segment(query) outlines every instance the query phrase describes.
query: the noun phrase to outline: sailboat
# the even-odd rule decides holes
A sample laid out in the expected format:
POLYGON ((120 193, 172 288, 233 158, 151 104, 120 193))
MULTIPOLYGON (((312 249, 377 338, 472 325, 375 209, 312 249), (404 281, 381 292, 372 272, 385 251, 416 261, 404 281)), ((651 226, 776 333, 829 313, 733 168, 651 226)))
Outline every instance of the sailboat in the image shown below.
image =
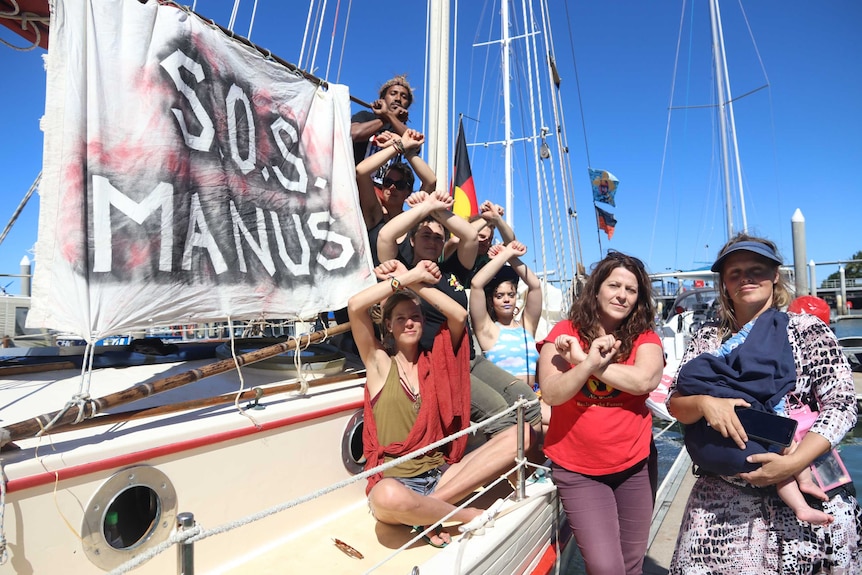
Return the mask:
MULTIPOLYGON (((466 531, 444 550, 428 547, 408 528, 377 524, 366 508, 361 441, 364 370, 355 357, 341 357, 336 372, 309 367, 327 353, 308 347, 345 329, 334 325, 308 334, 296 320, 288 337, 244 354, 253 341, 236 339, 236 326, 271 318, 308 319, 343 305, 350 294, 374 281, 357 199, 348 133, 348 88, 320 82, 187 9, 170 3, 115 0, 84 2, 52 2, 51 20, 34 41, 48 40, 48 90, 38 255, 28 324, 77 335, 87 343, 84 348, 23 352, 0 369, 0 397, 4 447, 0 457, 0 572, 80 574, 110 572, 280 573, 297 569, 331 572, 546 573, 560 560, 560 507, 552 480, 538 472, 514 496, 504 477, 477 497, 487 513, 466 531), (172 343, 148 336, 116 351, 93 343, 117 333, 144 334, 173 325, 228 325, 228 339, 172 343)), ((47 4, 32 3, 24 8, 47 16, 47 4)))

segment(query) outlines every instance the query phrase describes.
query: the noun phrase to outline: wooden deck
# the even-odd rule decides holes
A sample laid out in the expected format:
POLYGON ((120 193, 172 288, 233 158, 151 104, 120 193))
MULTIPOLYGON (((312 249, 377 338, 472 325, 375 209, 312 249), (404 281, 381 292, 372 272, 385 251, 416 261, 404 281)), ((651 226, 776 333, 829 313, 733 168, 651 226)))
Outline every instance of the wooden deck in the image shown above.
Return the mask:
POLYGON ((688 496, 695 480, 695 476, 691 472, 691 461, 683 447, 681 454, 669 472, 664 485, 664 491, 660 491, 657 496, 656 503, 650 535, 650 541, 643 569, 644 575, 666 575, 672 557, 688 496))

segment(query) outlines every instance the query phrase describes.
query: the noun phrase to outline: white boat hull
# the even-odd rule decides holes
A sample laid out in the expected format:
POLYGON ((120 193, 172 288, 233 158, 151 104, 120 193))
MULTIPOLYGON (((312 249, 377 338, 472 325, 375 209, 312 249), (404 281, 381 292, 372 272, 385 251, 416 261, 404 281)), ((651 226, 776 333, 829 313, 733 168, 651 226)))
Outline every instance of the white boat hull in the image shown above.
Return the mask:
MULTIPOLYGON (((17 441, 20 450, 2 453, 3 470, 8 477, 4 528, 9 558, 0 573, 84 575, 102 573, 157 544, 175 530, 175 513, 190 512, 203 532, 226 526, 354 477, 343 462, 345 437, 362 405, 364 390, 362 378, 311 388, 306 396, 282 394, 263 397, 264 409, 249 409, 243 417, 233 405, 212 407, 17 441), (117 491, 105 494, 103 486, 120 470, 119 483, 153 468, 164 475, 177 496, 175 509, 162 509, 149 541, 118 551, 109 546, 100 532, 105 508, 117 491)), ((224 533, 214 534, 194 543, 195 573, 282 573, 300 569, 331 573, 362 573, 410 538, 409 528, 378 525, 366 510, 364 480, 224 533), (361 550, 367 559, 349 558, 332 543, 336 537, 361 550), (392 533, 399 542, 393 548, 392 533)), ((497 527, 465 543, 464 573, 530 573, 555 538, 558 526, 556 491, 550 483, 525 505, 500 520, 497 527)), ((0 381, 0 404, 4 426, 60 408, 78 388, 80 373, 72 370, 9 377, 0 381)), ((92 393, 101 396, 129 387, 132 383, 152 380, 202 365, 202 361, 94 371, 92 393)), ((123 407, 132 409, 239 390, 239 377, 231 371, 123 407)), ((419 542, 378 570, 392 573, 394 566, 423 565, 421 573, 450 573, 456 543, 441 551, 419 542)), ((136 568, 133 573, 160 574, 177 572, 177 550, 172 548, 136 568)), ((270 369, 242 368, 246 388, 284 383, 284 375, 270 369)))

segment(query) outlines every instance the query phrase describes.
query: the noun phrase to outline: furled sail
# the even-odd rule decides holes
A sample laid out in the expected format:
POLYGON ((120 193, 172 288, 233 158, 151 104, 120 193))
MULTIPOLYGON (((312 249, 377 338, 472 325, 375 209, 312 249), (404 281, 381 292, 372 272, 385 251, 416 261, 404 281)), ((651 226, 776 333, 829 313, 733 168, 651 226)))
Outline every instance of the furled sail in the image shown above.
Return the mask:
POLYGON ((349 130, 349 95, 346 86, 320 87, 229 37, 208 23, 178 7, 121 0, 69 0, 56 2, 50 29, 43 175, 36 267, 28 326, 54 328, 92 339, 157 325, 225 319, 309 317, 319 312, 343 307, 351 294, 374 282, 370 254, 358 202, 349 130))

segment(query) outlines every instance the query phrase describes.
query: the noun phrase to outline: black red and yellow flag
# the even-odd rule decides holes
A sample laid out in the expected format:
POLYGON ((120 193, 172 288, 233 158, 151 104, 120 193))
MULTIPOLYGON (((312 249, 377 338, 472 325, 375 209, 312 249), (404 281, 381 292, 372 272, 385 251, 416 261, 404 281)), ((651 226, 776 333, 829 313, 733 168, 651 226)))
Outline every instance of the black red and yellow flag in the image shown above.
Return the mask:
POLYGON ((479 213, 477 200, 463 127, 463 123, 459 120, 459 127, 454 156, 453 176, 450 193, 454 199, 453 213, 467 219, 479 213))

